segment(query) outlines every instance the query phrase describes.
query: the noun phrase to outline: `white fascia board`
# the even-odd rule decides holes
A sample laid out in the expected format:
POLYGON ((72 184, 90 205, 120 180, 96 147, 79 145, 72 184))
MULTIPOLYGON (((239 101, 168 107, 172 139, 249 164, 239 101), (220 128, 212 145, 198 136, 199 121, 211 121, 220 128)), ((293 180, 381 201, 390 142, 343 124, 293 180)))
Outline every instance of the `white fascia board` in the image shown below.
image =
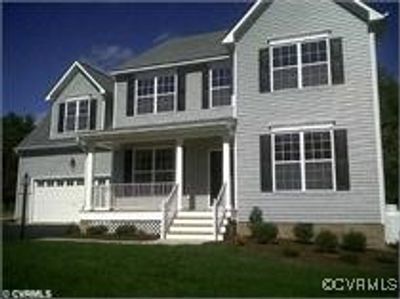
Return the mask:
POLYGON ((169 63, 153 65, 135 68, 130 68, 122 70, 119 70, 111 72, 112 75, 119 75, 133 72, 148 71, 158 69, 168 68, 186 65, 199 63, 216 61, 228 59, 231 57, 228 55, 223 55, 221 56, 217 56, 206 58, 190 60, 172 63, 169 63))
POLYGON ((354 3, 358 5, 362 8, 368 12, 369 16, 369 21, 378 21, 383 19, 389 14, 382 14, 377 11, 366 4, 360 0, 354 0, 354 3))
POLYGON ((101 94, 105 94, 106 92, 104 88, 94 79, 78 61, 75 61, 54 86, 45 98, 46 101, 52 100, 51 99, 55 91, 59 88, 62 83, 62 82, 66 80, 73 70, 75 68, 79 68, 88 78, 96 87, 100 92, 101 94))
POLYGON ((222 42, 224 44, 234 43, 235 41, 234 35, 235 33, 242 25, 253 13, 260 5, 262 2, 262 0, 257 0, 254 4, 247 12, 236 24, 229 32, 225 37, 222 42))
MULTIPOLYGON (((260 6, 263 1, 264 0, 257 0, 257 1, 247 12, 236 24, 229 32, 225 37, 222 42, 223 44, 227 44, 234 43, 235 41, 234 35, 236 32, 243 24, 254 12, 260 6)), ((360 7, 368 12, 369 20, 370 21, 378 21, 383 19, 388 15, 387 13, 383 14, 380 13, 367 5, 360 0, 353 0, 356 5, 360 6, 360 7)))

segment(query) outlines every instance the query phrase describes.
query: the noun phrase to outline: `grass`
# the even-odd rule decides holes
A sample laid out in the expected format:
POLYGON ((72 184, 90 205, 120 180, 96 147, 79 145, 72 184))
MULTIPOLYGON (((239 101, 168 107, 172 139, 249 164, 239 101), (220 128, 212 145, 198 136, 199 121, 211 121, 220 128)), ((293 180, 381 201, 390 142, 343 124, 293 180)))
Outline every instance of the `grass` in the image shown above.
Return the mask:
POLYGON ((299 296, 303 297, 342 296, 393 296, 397 293, 326 292, 321 289, 321 280, 326 277, 397 277, 397 264, 375 266, 350 265, 326 258, 321 261, 286 258, 277 250, 266 250, 248 246, 238 247, 227 244, 186 245, 182 246, 98 244, 82 244, 63 242, 26 241, 22 242, 9 242, 4 244, 3 289, 51 289, 53 296, 74 297, 187 297, 214 297, 219 296, 238 297, 299 296))

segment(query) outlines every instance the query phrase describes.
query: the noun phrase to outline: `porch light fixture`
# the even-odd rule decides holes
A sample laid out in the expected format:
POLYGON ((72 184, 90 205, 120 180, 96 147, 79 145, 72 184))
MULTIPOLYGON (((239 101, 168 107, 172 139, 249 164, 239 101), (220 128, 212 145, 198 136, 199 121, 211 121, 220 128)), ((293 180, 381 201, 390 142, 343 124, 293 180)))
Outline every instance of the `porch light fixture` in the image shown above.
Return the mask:
POLYGON ((70 166, 73 170, 75 168, 76 164, 76 160, 73 158, 71 158, 70 161, 70 166))

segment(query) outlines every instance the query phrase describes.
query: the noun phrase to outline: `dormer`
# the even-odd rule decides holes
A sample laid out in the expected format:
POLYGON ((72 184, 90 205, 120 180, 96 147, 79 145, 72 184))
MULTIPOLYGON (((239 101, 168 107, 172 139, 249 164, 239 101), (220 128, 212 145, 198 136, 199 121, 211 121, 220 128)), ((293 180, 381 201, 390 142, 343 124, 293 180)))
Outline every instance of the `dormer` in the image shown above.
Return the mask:
POLYGON ((97 130, 103 130, 110 127, 112 122, 112 111, 113 79, 106 74, 83 62, 75 61, 57 82, 46 97, 46 101, 51 101, 51 112, 50 139, 75 137, 78 133, 97 130))

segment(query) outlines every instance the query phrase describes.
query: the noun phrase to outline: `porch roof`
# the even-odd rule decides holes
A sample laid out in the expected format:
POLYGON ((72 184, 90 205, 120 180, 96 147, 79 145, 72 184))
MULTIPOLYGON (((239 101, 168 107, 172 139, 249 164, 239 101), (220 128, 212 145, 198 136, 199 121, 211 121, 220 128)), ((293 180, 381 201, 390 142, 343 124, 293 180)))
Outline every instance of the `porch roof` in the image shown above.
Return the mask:
POLYGON ((78 136, 78 141, 81 145, 94 146, 100 145, 109 146, 126 143, 160 140, 167 140, 183 138, 192 138, 216 136, 222 136, 230 134, 234 131, 236 124, 236 119, 232 118, 221 118, 217 119, 192 122, 188 121, 182 122, 174 122, 155 125, 149 125, 112 129, 104 131, 92 132, 82 134, 78 136))

